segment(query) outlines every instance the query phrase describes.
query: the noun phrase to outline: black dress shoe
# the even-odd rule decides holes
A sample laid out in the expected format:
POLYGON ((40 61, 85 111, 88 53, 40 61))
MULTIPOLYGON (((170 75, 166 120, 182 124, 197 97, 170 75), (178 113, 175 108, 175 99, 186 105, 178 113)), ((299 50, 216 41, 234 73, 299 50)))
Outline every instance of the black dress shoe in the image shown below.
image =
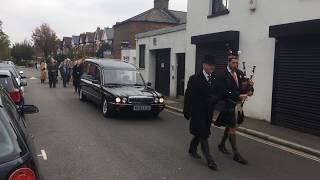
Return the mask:
POLYGON ((197 159, 201 159, 201 156, 195 151, 193 151, 189 150, 189 155, 194 158, 197 159))
POLYGON ((213 160, 208 162, 208 166, 211 170, 215 170, 216 172, 217 168, 217 165, 213 160))
POLYGON ((233 160, 241 164, 246 165, 248 164, 248 161, 243 158, 240 154, 235 154, 233 158, 233 160))
POLYGON ((230 153, 226 148, 225 146, 220 144, 219 146, 218 144, 218 148, 220 151, 221 152, 225 154, 229 155, 230 153))

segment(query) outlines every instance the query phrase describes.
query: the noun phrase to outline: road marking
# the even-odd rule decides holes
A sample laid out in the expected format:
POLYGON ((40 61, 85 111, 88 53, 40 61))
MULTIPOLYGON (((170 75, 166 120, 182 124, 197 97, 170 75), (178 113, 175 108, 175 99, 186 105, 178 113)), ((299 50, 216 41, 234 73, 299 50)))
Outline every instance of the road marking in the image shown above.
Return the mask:
POLYGON ((30 78, 29 79, 33 80, 38 78, 35 77, 32 77, 30 78))
MULTIPOLYGON (((307 159, 309 159, 317 162, 320 163, 320 158, 319 158, 316 156, 311 155, 297 150, 274 143, 264 140, 260 138, 255 137, 251 135, 246 134, 239 132, 236 133, 239 134, 239 135, 255 141, 260 143, 268 145, 273 147, 290 153, 293 154, 303 157, 307 159)), ((166 109, 164 110, 166 111, 181 117, 185 117, 180 113, 179 113, 166 109)), ((213 127, 219 129, 224 130, 224 128, 222 127, 217 127, 215 126, 213 127)))
POLYGON ((44 161, 45 160, 46 162, 47 158, 47 155, 45 151, 46 150, 41 150, 41 154, 37 155, 38 157, 42 157, 44 161))

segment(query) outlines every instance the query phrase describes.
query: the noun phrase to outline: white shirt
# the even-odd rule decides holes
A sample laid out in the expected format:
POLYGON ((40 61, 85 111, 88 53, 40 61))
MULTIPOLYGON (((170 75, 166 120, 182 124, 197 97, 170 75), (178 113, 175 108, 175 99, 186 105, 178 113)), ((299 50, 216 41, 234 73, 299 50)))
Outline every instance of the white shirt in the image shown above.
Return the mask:
POLYGON ((239 86, 238 83, 238 78, 236 72, 231 70, 229 66, 227 66, 227 68, 228 72, 236 78, 235 80, 237 85, 239 86))
POLYGON ((203 73, 207 81, 209 81, 210 77, 210 75, 205 72, 207 71, 203 70, 203 73))

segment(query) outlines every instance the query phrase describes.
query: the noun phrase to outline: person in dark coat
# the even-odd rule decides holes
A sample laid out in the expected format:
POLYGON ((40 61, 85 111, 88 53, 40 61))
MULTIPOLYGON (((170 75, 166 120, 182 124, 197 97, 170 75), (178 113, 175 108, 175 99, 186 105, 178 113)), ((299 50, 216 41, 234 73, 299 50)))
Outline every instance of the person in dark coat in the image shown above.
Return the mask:
POLYGON ((68 77, 70 73, 70 66, 69 68, 68 61, 70 59, 66 59, 60 64, 59 68, 60 72, 63 82, 63 86, 65 89, 68 81, 68 77))
POLYGON ((184 116, 188 119, 190 119, 190 133, 194 136, 190 144, 189 153, 193 158, 200 159, 201 157, 197 152, 197 148, 200 142, 202 151, 202 152, 206 159, 208 164, 208 167, 213 170, 217 170, 217 166, 209 150, 208 139, 211 133, 210 130, 211 125, 214 106, 218 99, 217 83, 216 82, 214 73, 215 67, 215 57, 211 56, 206 56, 202 63, 203 69, 202 71, 190 77, 187 88, 185 97, 184 112, 184 116))
POLYGON ((58 67, 55 60, 52 57, 51 60, 49 64, 48 65, 47 69, 48 69, 49 85, 50 88, 56 88, 56 79, 58 78, 56 78, 58 71, 58 67))
MULTIPOLYGON (((237 147, 236 138, 236 129, 238 125, 242 123, 244 118, 243 113, 239 114, 237 109, 238 107, 242 108, 243 103, 248 97, 253 95, 253 88, 252 88, 248 94, 240 94, 241 90, 240 88, 244 78, 244 73, 238 69, 238 65, 239 61, 237 53, 231 53, 228 57, 228 65, 222 72, 222 73, 218 75, 219 87, 222 94, 222 99, 225 105, 217 119, 214 125, 221 126, 225 126, 225 130, 221 142, 218 146, 218 148, 222 153, 227 154, 231 153, 226 149, 225 144, 228 139, 229 139, 233 152, 233 160, 239 163, 243 164, 247 164, 249 162, 243 158, 240 154, 237 147)), ((253 82, 250 81, 251 86, 253 87, 253 82)))
POLYGON ((75 89, 75 93, 79 93, 80 81, 82 73, 81 71, 80 60, 78 61, 76 61, 74 66, 73 67, 72 73, 73 79, 73 84, 75 89))

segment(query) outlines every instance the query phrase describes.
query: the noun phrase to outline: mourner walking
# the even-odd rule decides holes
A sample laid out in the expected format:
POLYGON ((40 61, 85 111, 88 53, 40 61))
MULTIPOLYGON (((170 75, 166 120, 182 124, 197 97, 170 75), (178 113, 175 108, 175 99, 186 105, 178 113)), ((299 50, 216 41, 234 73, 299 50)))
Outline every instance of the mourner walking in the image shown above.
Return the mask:
POLYGON ((75 93, 79 93, 80 81, 82 73, 81 72, 81 60, 77 60, 76 62, 75 60, 75 63, 73 67, 72 73, 73 83, 75 89, 75 93))
POLYGON ((40 80, 42 85, 46 80, 47 76, 46 74, 48 73, 46 73, 47 67, 47 65, 43 60, 40 65, 40 80))
POLYGON ((244 119, 244 115, 242 109, 243 104, 246 100, 248 96, 253 96, 253 83, 250 79, 249 84, 250 86, 248 90, 244 91, 243 88, 245 77, 244 73, 238 69, 238 62, 239 64, 238 54, 232 52, 228 57, 228 64, 227 66, 218 77, 219 81, 220 92, 222 92, 222 98, 225 105, 214 125, 221 126, 225 126, 224 134, 218 148, 222 153, 226 154, 230 154, 225 145, 227 140, 229 139, 233 152, 233 160, 239 163, 244 164, 249 163, 240 154, 237 146, 236 135, 236 128, 242 123, 244 119))
POLYGON ((200 159, 201 157, 197 152, 197 148, 200 142, 201 146, 202 152, 207 161, 209 169, 216 170, 217 166, 210 152, 209 147, 208 139, 211 133, 210 129, 212 122, 212 118, 214 106, 218 99, 217 85, 214 73, 215 67, 215 57, 211 56, 206 56, 202 63, 203 69, 202 71, 190 77, 187 88, 185 98, 184 111, 184 115, 186 119, 190 119, 190 133, 194 136, 191 141, 189 149, 189 153, 193 158, 200 159))
POLYGON ((69 75, 70 73, 70 68, 68 63, 69 59, 65 59, 60 65, 59 68, 60 72, 63 82, 63 87, 65 88, 67 84, 69 75))
POLYGON ((56 62, 52 57, 51 60, 49 64, 47 70, 48 68, 49 83, 49 87, 51 88, 53 88, 51 87, 56 88, 56 81, 57 79, 58 67, 56 62))

